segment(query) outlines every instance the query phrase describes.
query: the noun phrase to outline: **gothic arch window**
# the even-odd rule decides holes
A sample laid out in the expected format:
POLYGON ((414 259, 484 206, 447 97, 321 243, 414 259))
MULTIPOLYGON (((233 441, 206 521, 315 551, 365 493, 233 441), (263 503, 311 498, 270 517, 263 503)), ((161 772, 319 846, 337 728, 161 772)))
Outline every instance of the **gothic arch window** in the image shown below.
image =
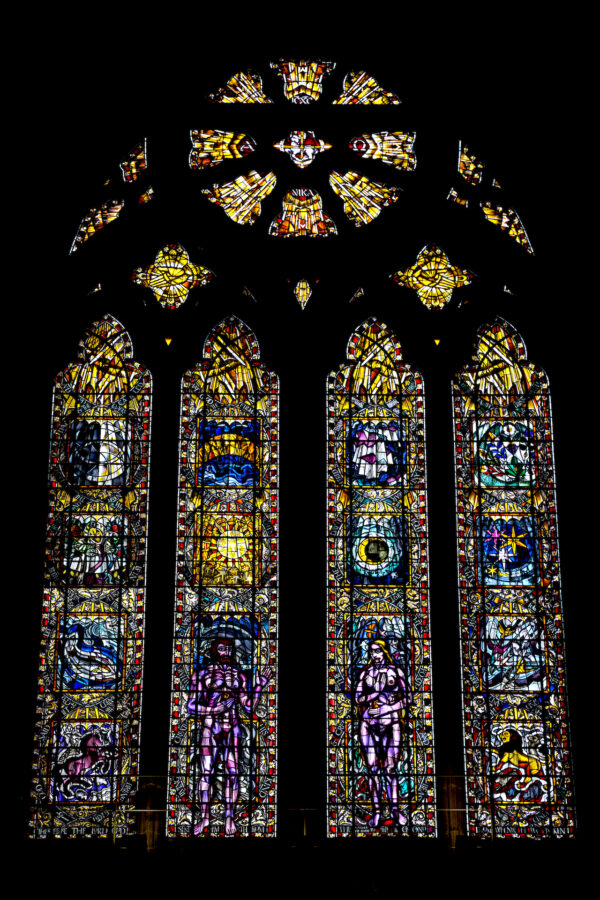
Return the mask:
MULTIPOLYGON (((279 728, 278 835, 285 841, 325 843, 327 798, 325 680, 326 575, 325 380, 345 356, 349 336, 372 315, 402 341, 402 355, 426 384, 426 414, 432 662, 434 684, 436 827, 440 842, 466 835, 456 574, 452 424, 449 385, 454 374, 469 359, 476 330, 499 314, 526 338, 532 358, 547 369, 553 388, 566 624, 571 635, 580 626, 572 610, 580 570, 576 532, 579 510, 574 492, 560 492, 570 455, 573 373, 580 371, 575 346, 577 307, 573 300, 557 341, 553 297, 573 297, 568 217, 555 214, 565 196, 551 189, 557 178, 551 108, 544 110, 548 144, 535 138, 524 98, 507 86, 500 111, 473 78, 462 92, 437 80, 417 88, 391 58, 347 59, 331 54, 336 68, 322 74, 322 92, 308 104, 286 98, 279 57, 239 61, 226 53, 218 60, 199 60, 190 96, 171 106, 169 124, 134 114, 129 94, 126 108, 99 131, 96 106, 87 97, 78 119, 63 122, 61 146, 71 149, 68 166, 58 145, 48 147, 62 192, 40 254, 61 292, 38 309, 39 338, 33 338, 30 398, 39 439, 27 443, 28 473, 45 472, 49 399, 39 388, 72 357, 72 349, 90 324, 110 312, 128 327, 138 358, 153 374, 152 495, 148 523, 144 692, 146 697, 134 831, 147 834, 165 831, 173 637, 172 603, 175 568, 180 377, 198 366, 204 341, 218 321, 233 314, 255 334, 266 366, 281 377, 279 555, 281 653, 278 671, 279 728), (260 70, 263 92, 273 103, 218 103, 207 99, 253 63, 260 70), (347 73, 364 71, 402 103, 338 104, 347 73), (277 178, 270 192, 268 179, 253 196, 244 182, 252 171, 277 178), (247 201, 230 210, 256 220, 245 225, 223 209, 241 193, 247 201), (203 164, 208 152, 224 155, 217 167, 203 164), (377 203, 360 193, 364 175, 377 203), (292 222, 300 235, 287 237, 292 222)), ((39 635, 36 599, 31 593, 27 633, 39 635)), ((571 703, 582 712, 584 690, 571 690, 571 703)), ((23 729, 23 759, 30 760, 28 720, 23 729)), ((408 842, 398 841, 393 852, 409 853, 408 842)), ((46 512, 38 510, 39 546, 46 512)), ((418 841, 434 855, 438 841, 418 841)), ((45 496, 45 474, 34 493, 45 496)), ((364 848, 385 843, 361 841, 364 848)))
POLYGON ((328 487, 328 790, 328 833, 333 836, 379 836, 389 834, 436 835, 432 704, 423 381, 419 373, 403 362, 399 339, 382 323, 371 317, 350 336, 347 353, 349 363, 331 374, 328 381, 329 482, 328 487))
POLYGON ((546 374, 528 361, 522 337, 508 322, 498 318, 479 329, 473 362, 459 371, 453 385, 455 429, 459 580, 462 643, 465 758, 468 828, 473 835, 488 837, 573 835, 575 825, 566 686, 563 617, 560 580, 550 391, 546 374))
POLYGON ((42 647, 40 659, 32 816, 32 828, 35 836, 122 836, 133 830, 133 797, 137 788, 144 627, 146 530, 151 409, 151 378, 147 369, 133 361, 130 337, 118 321, 108 314, 89 328, 80 344, 79 360, 57 375, 54 392, 50 462, 50 504, 46 548, 46 574, 42 613, 42 647))
POLYGON ((277 376, 259 363, 260 351, 255 337, 242 321, 231 315, 213 328, 206 340, 202 362, 182 377, 178 537, 169 792, 167 827, 169 836, 230 835, 274 836, 276 823, 277 743, 277 691, 278 414, 279 386, 277 376))

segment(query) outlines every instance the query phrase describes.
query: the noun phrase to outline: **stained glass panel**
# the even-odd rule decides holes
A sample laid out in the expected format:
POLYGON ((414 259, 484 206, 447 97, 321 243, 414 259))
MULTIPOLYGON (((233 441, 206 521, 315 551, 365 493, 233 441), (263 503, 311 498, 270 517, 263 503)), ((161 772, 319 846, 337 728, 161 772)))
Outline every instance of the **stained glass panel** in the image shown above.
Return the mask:
POLYGON ((383 208, 397 201, 401 190, 382 183, 373 182, 353 170, 342 174, 333 170, 329 178, 329 182, 334 192, 343 199, 344 212, 357 228, 371 222, 378 216, 383 208))
POLYGON ((373 133, 366 133, 352 139, 349 143, 349 148, 358 155, 366 159, 377 159, 402 171, 414 171, 416 167, 416 158, 414 150, 415 133, 382 131, 373 133))
POLYGON ((436 835, 428 584, 423 382, 421 376, 402 361, 400 342, 386 326, 371 317, 354 332, 348 344, 348 363, 328 377, 329 484, 328 489, 328 565, 329 587, 328 622, 328 836, 436 835))
POLYGON ((253 170, 246 176, 240 176, 233 181, 220 184, 215 184, 210 188, 203 189, 202 193, 206 195, 209 201, 221 207, 228 217, 239 224, 254 224, 261 212, 261 201, 272 192, 276 184, 276 177, 273 172, 262 174, 253 170))
POLYGON ((145 553, 150 429, 151 375, 132 359, 131 340, 120 324, 109 315, 92 325, 80 345, 80 360, 58 375, 54 392, 49 482, 50 493, 35 752, 31 826, 34 836, 121 836, 134 831, 133 799, 137 783, 145 586, 145 553))
POLYGON ((514 209, 505 209, 499 205, 488 202, 482 202, 481 207, 484 215, 487 220, 509 234, 515 241, 526 249, 528 253, 533 254, 533 249, 520 218, 514 209))
POLYGON ((148 162, 147 157, 146 139, 144 138, 141 142, 131 149, 124 159, 120 163, 120 167, 122 172, 124 182, 132 182, 138 179, 141 173, 146 170, 148 162))
POLYGON ((98 208, 90 209, 89 213, 83 217, 70 249, 71 254, 75 252, 80 246, 96 233, 101 230, 108 224, 116 220, 119 216, 124 206, 124 200, 113 200, 105 203, 98 208))
POLYGON ((192 263, 186 250, 179 243, 172 243, 159 250, 153 263, 144 268, 138 267, 131 276, 134 283, 147 287, 152 291, 156 299, 163 308, 175 309, 181 306, 186 300, 191 289, 208 284, 213 278, 214 274, 206 268, 192 263))
POLYGON ((271 63, 271 68, 277 72, 284 82, 284 95, 286 100, 296 104, 307 104, 318 100, 321 95, 323 78, 331 73, 335 67, 335 63, 327 60, 316 60, 312 61, 304 60, 294 61, 281 59, 276 63, 271 63))
POLYGON ((430 309, 440 309, 451 301, 454 289, 467 286, 472 282, 474 275, 468 270, 451 264, 445 252, 434 244, 428 244, 419 253, 415 263, 404 270, 400 270, 392 275, 393 280, 400 285, 413 289, 417 294, 421 303, 430 309))
POLYGON ((303 236, 316 237, 326 237, 333 234, 337 234, 337 228, 333 220, 324 212, 321 195, 309 188, 297 188, 287 193, 283 199, 282 210, 271 223, 268 234, 279 237, 299 237, 303 236))
POLYGON ((374 78, 364 71, 349 72, 345 77, 343 85, 343 93, 332 103, 342 105, 361 104, 394 105, 401 104, 400 100, 396 94, 384 90, 374 78))
POLYGON ((460 371, 453 384, 463 682, 464 727, 468 830, 473 837, 559 837, 575 833, 566 699, 561 592, 559 567, 550 396, 547 375, 528 361, 522 338, 510 324, 499 318, 479 330, 473 363, 460 371))
POLYGON ((262 80, 259 75, 253 72, 239 72, 233 76, 227 83, 225 87, 219 89, 208 97, 209 101, 217 103, 248 103, 269 104, 274 102, 264 94, 262 87, 262 80))
POLYGON ((193 146, 190 152, 189 163, 191 169, 202 169, 215 166, 227 159, 238 159, 248 155, 256 149, 256 142, 248 135, 236 132, 206 129, 208 130, 192 130, 190 134, 193 146))
POLYGON ((171 836, 230 835, 275 836, 277 686, 278 418, 278 377, 260 364, 257 340, 243 322, 231 316, 215 327, 206 340, 202 363, 184 375, 182 389, 178 544, 167 835, 171 836))

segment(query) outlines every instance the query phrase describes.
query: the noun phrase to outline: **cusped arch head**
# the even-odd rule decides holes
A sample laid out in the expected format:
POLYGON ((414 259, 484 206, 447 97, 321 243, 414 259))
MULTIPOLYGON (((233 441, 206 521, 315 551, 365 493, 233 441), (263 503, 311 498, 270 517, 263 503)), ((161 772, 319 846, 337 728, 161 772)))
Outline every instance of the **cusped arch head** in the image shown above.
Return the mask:
POLYGON ((205 359, 213 359, 227 352, 229 348, 245 361, 256 360, 260 359, 260 348, 256 337, 252 331, 244 322, 234 315, 230 315, 214 326, 207 336, 204 344, 203 355, 205 359))
POLYGON ((377 361, 395 363, 402 359, 402 348, 397 336, 391 331, 385 323, 381 322, 374 317, 369 317, 350 336, 347 349, 347 356, 349 360, 363 364, 371 364, 377 361))
POLYGON ((102 359, 109 361, 117 360, 121 363, 127 359, 131 359, 133 355, 133 349, 131 339, 128 333, 120 322, 110 314, 105 314, 102 319, 91 324, 79 344, 79 358, 86 363, 92 363, 102 359))
POLYGON ((527 353, 524 341, 514 326, 499 316, 493 322, 484 324, 478 329, 475 347, 474 360, 481 366, 515 364, 523 362, 527 359, 527 353))

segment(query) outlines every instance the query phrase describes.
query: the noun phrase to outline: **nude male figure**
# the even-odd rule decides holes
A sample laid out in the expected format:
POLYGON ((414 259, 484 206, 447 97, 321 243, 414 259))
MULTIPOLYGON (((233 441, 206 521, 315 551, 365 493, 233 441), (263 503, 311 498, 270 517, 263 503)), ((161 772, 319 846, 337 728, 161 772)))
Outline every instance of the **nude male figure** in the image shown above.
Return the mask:
POLYGON ((224 791, 225 813, 225 831, 228 836, 237 833, 234 818, 235 806, 239 791, 239 763, 242 732, 239 720, 239 707, 251 715, 258 704, 262 691, 272 676, 272 669, 266 667, 251 691, 248 686, 246 675, 232 663, 232 642, 226 639, 215 641, 212 648, 212 662, 192 675, 187 711, 201 721, 198 766, 200 770, 198 793, 200 804, 200 820, 194 825, 194 834, 202 834, 210 823, 210 809, 218 757, 221 756, 225 770, 224 791))

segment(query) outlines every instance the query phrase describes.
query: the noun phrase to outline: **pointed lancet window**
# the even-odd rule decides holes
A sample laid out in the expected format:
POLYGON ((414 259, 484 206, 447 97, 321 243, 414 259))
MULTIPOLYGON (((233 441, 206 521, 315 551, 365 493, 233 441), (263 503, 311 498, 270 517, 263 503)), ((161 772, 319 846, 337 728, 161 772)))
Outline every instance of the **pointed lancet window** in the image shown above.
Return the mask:
POLYGON ((499 318, 480 328, 473 362, 458 373, 453 385, 456 467, 460 614, 462 637, 463 705, 468 831, 472 837, 558 837, 575 833, 565 682, 563 621, 558 553, 550 394, 546 374, 527 360, 524 342, 512 325, 499 318))
POLYGON ((420 374, 404 363, 398 338, 382 323, 371 317, 352 334, 348 346, 348 363, 328 377, 329 482, 328 487, 328 734, 329 738, 328 833, 331 837, 394 835, 435 836, 435 811, 428 581, 423 382, 420 374))
POLYGON ((182 388, 178 538, 168 821, 168 836, 220 835, 275 836, 276 773, 278 473, 278 377, 260 363, 257 339, 244 323, 232 316, 217 324, 205 341, 203 360, 183 377, 182 388))
POLYGON ((92 325, 80 345, 80 359, 57 376, 53 400, 52 437, 49 472, 50 500, 47 540, 31 825, 34 836, 123 836, 134 831, 133 797, 137 788, 145 586, 145 554, 151 407, 151 377, 147 370, 133 361, 130 337, 117 320, 108 315, 92 325))

